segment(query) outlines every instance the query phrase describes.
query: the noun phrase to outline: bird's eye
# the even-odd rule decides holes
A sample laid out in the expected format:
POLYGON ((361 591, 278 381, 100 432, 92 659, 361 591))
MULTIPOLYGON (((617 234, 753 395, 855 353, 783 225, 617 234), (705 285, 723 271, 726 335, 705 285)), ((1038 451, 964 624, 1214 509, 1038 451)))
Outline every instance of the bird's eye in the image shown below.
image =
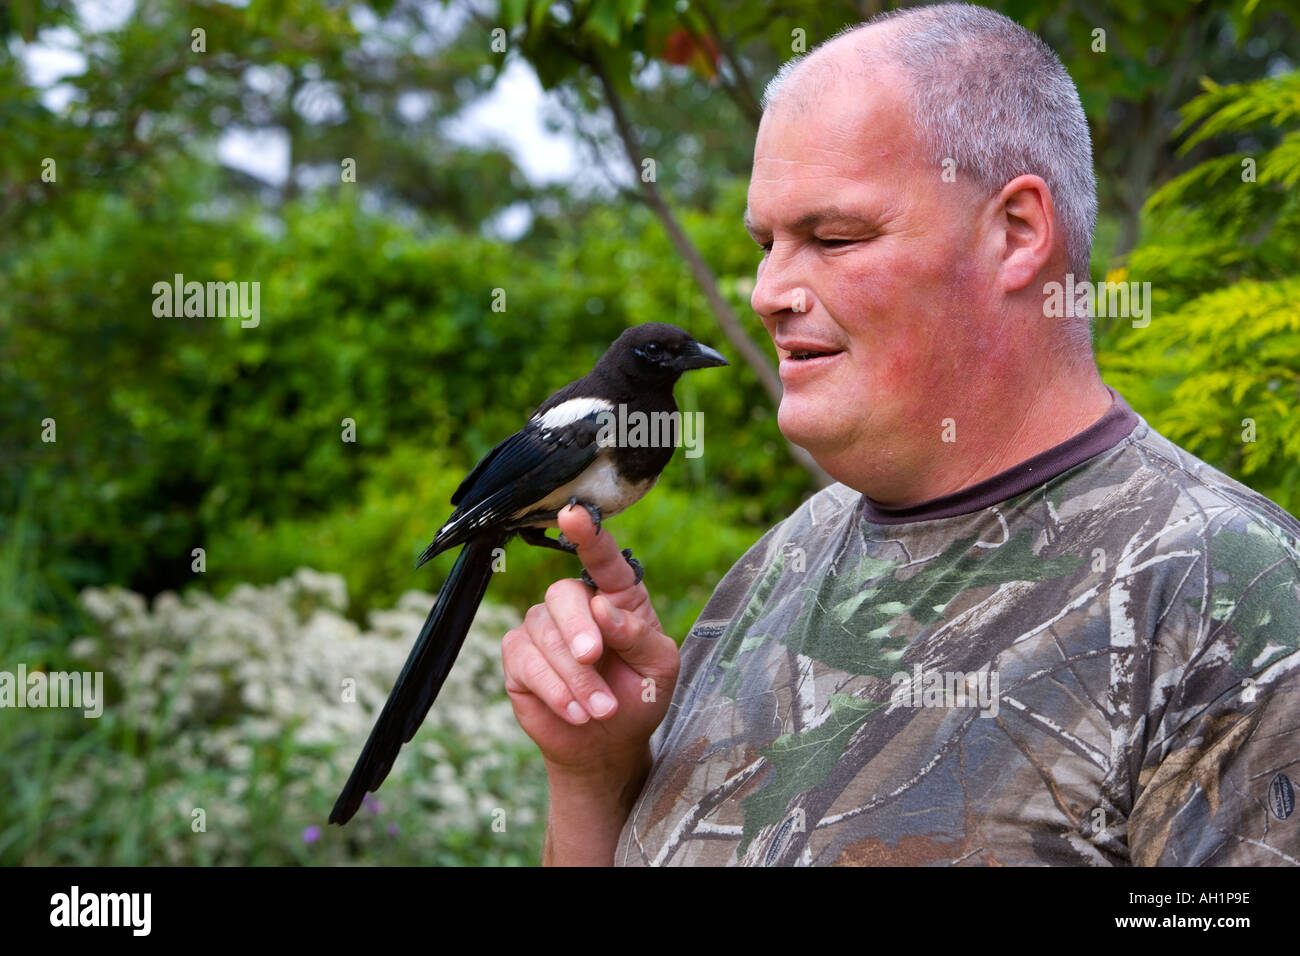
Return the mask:
POLYGON ((657 343, 648 343, 645 348, 646 356, 654 359, 660 355, 661 349, 657 343))

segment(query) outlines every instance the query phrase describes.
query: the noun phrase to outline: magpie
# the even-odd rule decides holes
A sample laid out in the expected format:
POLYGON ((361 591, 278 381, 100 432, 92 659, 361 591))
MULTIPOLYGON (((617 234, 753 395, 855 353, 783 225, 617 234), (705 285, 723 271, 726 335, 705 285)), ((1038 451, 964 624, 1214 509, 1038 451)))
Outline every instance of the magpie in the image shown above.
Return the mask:
MULTIPOLYGON (((329 815, 330 823, 346 824, 362 804, 365 793, 377 790, 387 776, 402 745, 414 736, 435 700, 461 648, 488 584, 495 552, 517 533, 528 544, 571 552, 577 549, 562 536, 549 538, 544 529, 557 527, 556 514, 568 505, 580 505, 589 512, 599 534, 601 518, 622 512, 650 490, 673 454, 679 423, 672 389, 684 371, 729 364, 719 352, 700 343, 676 325, 652 322, 634 326, 620 335, 587 375, 560 389, 539 406, 522 429, 499 443, 468 474, 451 498, 454 511, 419 558, 416 569, 447 549, 463 546, 349 778, 329 815), (620 437, 616 422, 632 422, 635 428, 620 437), (652 427, 635 429, 637 421, 652 427), (654 423, 668 423, 666 431, 654 423)), ((624 549, 622 553, 641 581, 642 566, 624 549)), ((592 584, 584 568, 582 578, 592 584)))

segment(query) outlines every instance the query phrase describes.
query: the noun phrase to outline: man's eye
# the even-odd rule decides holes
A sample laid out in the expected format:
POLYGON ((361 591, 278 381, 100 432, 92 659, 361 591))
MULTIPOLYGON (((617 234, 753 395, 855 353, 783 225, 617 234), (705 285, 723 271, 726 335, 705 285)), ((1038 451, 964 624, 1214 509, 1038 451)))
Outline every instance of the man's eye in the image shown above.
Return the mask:
POLYGON ((818 237, 817 240, 822 246, 830 248, 835 248, 851 244, 857 241, 853 239, 840 239, 824 238, 818 237))

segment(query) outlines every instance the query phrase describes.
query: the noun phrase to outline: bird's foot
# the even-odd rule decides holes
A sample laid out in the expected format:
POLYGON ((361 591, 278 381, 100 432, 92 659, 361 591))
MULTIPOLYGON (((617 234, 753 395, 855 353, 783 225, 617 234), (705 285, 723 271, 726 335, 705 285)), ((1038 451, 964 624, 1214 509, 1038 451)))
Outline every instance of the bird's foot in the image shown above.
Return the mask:
MULTIPOLYGON (((644 576, 644 569, 640 562, 632 556, 632 552, 630 548, 626 548, 621 551, 624 558, 635 574, 635 579, 632 586, 639 584, 642 580, 644 576)), ((598 589, 598 587, 590 576, 585 567, 581 571, 581 580, 586 584, 594 589, 598 589)))
POLYGON ((593 523, 596 530, 596 534, 599 535, 601 529, 602 515, 601 509, 597 505, 579 501, 575 495, 569 499, 569 506, 581 506, 587 511, 593 523))
POLYGON ((549 538, 545 533, 544 529, 540 528, 529 527, 520 530, 520 536, 525 542, 531 545, 562 551, 571 554, 576 553, 576 545, 568 541, 562 533, 555 539, 549 538))

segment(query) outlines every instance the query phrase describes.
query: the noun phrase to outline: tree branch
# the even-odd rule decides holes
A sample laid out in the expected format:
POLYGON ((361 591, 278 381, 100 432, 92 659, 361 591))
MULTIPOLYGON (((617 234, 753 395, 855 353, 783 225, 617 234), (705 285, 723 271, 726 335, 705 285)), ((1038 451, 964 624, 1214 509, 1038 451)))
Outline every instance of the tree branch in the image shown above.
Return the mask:
MULTIPOLYGON (((782 393, 779 375, 769 362, 766 354, 746 333, 740 320, 717 286, 716 278, 700 252, 683 230, 665 201, 655 182, 648 182, 640 174, 640 151, 621 100, 597 55, 585 56, 580 50, 570 47, 572 54, 590 67, 600 83, 607 103, 613 115, 617 131, 646 202, 660 220, 674 246, 686 262, 698 286, 704 294, 724 335, 754 372, 774 405, 779 405, 782 393)), ((820 467, 807 451, 787 442, 792 457, 811 474, 822 488, 835 482, 820 467)))
MULTIPOLYGON (((762 110, 754 95, 749 78, 744 70, 734 46, 719 28, 717 21, 706 3, 700 1, 693 7, 699 11, 709 33, 718 44, 725 60, 733 74, 733 82, 729 83, 723 81, 724 88, 728 90, 733 101, 745 116, 757 127, 762 118, 762 110)), ((680 16, 685 24, 687 15, 684 11, 680 16)))

